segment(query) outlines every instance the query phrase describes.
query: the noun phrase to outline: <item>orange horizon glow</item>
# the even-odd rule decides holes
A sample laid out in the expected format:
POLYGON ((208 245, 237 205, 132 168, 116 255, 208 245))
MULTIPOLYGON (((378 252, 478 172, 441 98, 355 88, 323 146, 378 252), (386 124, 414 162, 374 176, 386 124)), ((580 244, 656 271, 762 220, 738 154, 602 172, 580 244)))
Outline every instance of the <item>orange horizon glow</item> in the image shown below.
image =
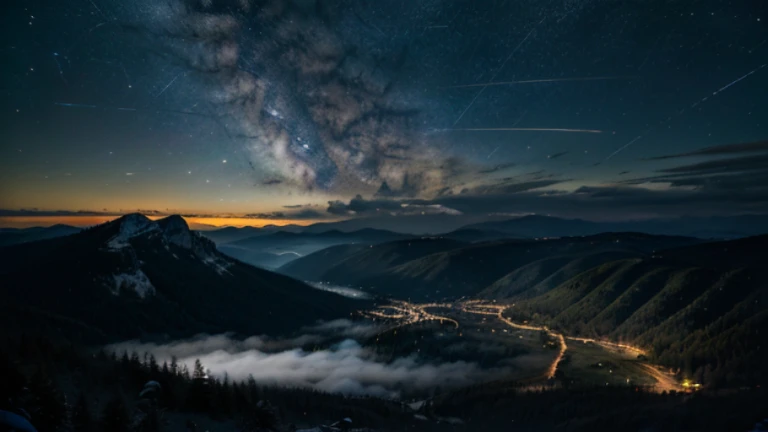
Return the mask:
MULTIPOLYGON (((46 227, 58 224, 62 224, 83 227, 101 224, 118 218, 123 215, 117 214, 113 215, 91 215, 87 216, 73 215, 39 216, 6 216, 0 217, 0 228, 17 228, 46 227)), ((259 228, 268 225, 282 226, 291 225, 307 226, 317 222, 329 222, 337 220, 313 220, 273 219, 262 219, 231 217, 183 217, 194 230, 206 225, 212 228, 218 228, 230 226, 235 227, 243 227, 247 226, 259 228)), ((146 215, 149 219, 156 220, 168 216, 146 215)))

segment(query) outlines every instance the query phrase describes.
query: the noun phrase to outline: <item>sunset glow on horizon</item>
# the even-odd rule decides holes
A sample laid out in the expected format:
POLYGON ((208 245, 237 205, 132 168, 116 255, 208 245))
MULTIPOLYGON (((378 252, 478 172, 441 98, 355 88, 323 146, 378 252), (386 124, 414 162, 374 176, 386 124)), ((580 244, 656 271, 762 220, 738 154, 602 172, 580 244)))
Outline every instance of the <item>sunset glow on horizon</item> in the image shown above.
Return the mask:
MULTIPOLYGON (((45 227, 60 224, 82 227, 86 227, 101 224, 123 216, 119 214, 109 215, 81 216, 72 215, 64 216, 10 216, 0 217, 0 228, 16 228, 45 227)), ((273 219, 247 218, 243 217, 184 217, 191 229, 221 228, 230 226, 235 227, 253 227, 258 228, 270 225, 278 226, 295 225, 305 226, 317 222, 313 220, 273 219)), ((153 220, 162 219, 168 215, 146 215, 153 220)), ((334 219, 329 222, 338 220, 334 219)))

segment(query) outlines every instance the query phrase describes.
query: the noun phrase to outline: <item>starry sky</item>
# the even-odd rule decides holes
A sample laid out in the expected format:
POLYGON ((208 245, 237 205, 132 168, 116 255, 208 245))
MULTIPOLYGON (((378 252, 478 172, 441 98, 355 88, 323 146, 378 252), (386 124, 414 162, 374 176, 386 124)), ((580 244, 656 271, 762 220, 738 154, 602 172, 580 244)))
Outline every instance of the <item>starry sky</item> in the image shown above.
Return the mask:
POLYGON ((9 1, 0 6, 3 97, 0 101, 0 225, 97 222, 132 210, 158 216, 177 212, 204 225, 304 224, 350 218, 441 215, 473 220, 533 213, 592 219, 630 219, 692 215, 768 214, 768 1, 459 0, 67 0, 9 1))

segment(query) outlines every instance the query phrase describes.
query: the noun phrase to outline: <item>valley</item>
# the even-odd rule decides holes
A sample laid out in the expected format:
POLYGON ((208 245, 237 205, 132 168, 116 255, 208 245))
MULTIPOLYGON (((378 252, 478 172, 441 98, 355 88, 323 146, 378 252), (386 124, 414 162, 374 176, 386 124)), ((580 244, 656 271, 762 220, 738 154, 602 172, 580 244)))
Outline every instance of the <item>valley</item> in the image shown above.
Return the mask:
POLYGON ((657 392, 682 391, 686 389, 671 375, 662 371, 661 367, 647 363, 647 352, 640 347, 598 339, 569 336, 555 332, 544 326, 515 322, 503 315, 510 306, 479 300, 469 300, 455 303, 431 303, 417 304, 399 301, 380 306, 376 309, 360 313, 375 322, 384 322, 384 329, 376 338, 377 350, 382 350, 379 341, 384 334, 400 331, 401 336, 410 327, 429 328, 428 323, 437 323, 431 334, 413 344, 422 347, 434 343, 445 344, 445 334, 450 333, 462 337, 467 336, 471 338, 481 332, 500 347, 525 347, 530 350, 544 348, 540 363, 507 375, 504 379, 522 382, 531 387, 551 387, 555 385, 571 385, 578 381, 581 386, 610 385, 643 386, 657 392), (542 335, 546 335, 541 346, 542 335))

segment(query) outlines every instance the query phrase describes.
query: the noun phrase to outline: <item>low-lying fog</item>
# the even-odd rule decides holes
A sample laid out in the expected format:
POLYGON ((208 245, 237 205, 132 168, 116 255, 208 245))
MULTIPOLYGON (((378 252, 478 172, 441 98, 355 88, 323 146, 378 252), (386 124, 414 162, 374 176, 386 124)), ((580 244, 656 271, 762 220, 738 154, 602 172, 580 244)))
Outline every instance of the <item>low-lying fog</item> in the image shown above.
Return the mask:
POLYGON ((426 394, 438 386, 442 389, 461 386, 498 378, 508 374, 513 366, 509 364, 491 368, 483 368, 476 363, 462 360, 450 361, 431 361, 416 354, 398 357, 377 354, 371 348, 363 346, 362 341, 378 333, 378 329, 369 323, 357 323, 344 319, 326 322, 304 330, 304 334, 290 339, 276 339, 257 335, 246 339, 237 339, 229 335, 203 335, 166 344, 142 343, 131 341, 111 345, 107 348, 121 354, 123 351, 153 354, 160 363, 175 357, 180 364, 185 364, 192 370, 196 358, 200 359, 206 369, 215 376, 222 377, 226 374, 232 379, 243 380, 253 377, 259 384, 303 387, 352 395, 366 395, 390 398, 398 398, 404 395, 426 394))
POLYGON ((330 284, 321 282, 306 282, 311 286, 315 288, 320 290, 332 292, 342 296, 357 299, 363 300, 373 298, 370 294, 364 291, 357 289, 349 287, 337 285, 330 284))

